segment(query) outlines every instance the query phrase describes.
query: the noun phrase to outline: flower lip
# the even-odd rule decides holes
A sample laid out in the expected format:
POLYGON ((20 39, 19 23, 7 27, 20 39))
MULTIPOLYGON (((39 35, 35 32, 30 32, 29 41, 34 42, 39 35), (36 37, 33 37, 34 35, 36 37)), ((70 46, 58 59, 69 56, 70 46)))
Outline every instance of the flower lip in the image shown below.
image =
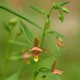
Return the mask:
POLYGON ((26 53, 24 53, 23 56, 23 58, 29 58, 33 55, 26 53))
POLYGON ((39 55, 34 55, 34 60, 36 63, 39 59, 39 55))

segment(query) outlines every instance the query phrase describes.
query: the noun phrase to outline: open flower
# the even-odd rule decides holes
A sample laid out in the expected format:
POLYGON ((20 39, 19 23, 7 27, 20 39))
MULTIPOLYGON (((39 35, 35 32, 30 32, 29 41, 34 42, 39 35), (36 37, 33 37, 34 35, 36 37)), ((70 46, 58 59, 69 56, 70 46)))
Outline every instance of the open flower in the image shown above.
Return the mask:
POLYGON ((27 51, 32 52, 33 52, 34 60, 36 63, 39 59, 39 56, 42 51, 47 52, 47 50, 40 47, 39 46, 39 42, 37 38, 35 36, 34 42, 34 46, 27 51))
POLYGON ((62 71, 55 69, 56 65, 56 60, 54 60, 54 62, 52 66, 51 70, 53 74, 57 74, 61 75, 62 73, 62 71))
POLYGON ((34 57, 34 61, 37 62, 39 60, 39 56, 42 51, 45 52, 47 52, 47 50, 40 47, 39 46, 39 42, 37 38, 35 38, 34 41, 34 46, 31 48, 25 51, 23 55, 24 61, 28 61, 28 60, 32 55, 34 57), (28 54, 27 52, 32 52, 32 54, 28 54))
POLYGON ((64 48, 63 42, 58 38, 56 38, 56 41, 57 45, 63 48, 64 48))

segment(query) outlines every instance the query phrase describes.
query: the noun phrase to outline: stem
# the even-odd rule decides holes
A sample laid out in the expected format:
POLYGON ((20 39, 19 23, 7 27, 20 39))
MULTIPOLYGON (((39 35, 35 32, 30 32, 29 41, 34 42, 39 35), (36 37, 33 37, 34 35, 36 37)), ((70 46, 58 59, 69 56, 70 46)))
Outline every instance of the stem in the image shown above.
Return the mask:
POLYGON ((50 15, 53 9, 53 7, 50 9, 49 16, 50 18, 50 15))
POLYGON ((10 46, 8 42, 10 39, 11 35, 10 33, 7 40, 7 44, 5 52, 5 56, 4 67, 4 80, 6 80, 7 74, 8 62, 8 54, 9 46, 10 46))
POLYGON ((50 24, 50 18, 49 20, 50 16, 50 15, 53 9, 53 7, 52 7, 49 12, 46 16, 45 26, 42 34, 41 42, 40 46, 42 47, 44 42, 44 40, 46 33, 45 33, 47 29, 48 31, 50 24))
POLYGON ((46 26, 46 22, 45 25, 42 35, 41 42, 40 46, 42 47, 44 40, 45 36, 46 26))

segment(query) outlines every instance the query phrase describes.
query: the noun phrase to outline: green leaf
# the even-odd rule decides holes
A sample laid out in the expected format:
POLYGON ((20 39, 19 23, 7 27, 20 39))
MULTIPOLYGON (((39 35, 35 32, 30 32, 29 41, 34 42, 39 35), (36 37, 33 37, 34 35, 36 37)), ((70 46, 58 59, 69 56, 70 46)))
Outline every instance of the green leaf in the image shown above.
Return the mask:
POLYGON ((61 34, 55 31, 48 31, 46 32, 54 35, 57 37, 65 38, 66 37, 61 34))
POLYGON ((39 72, 46 73, 46 72, 50 72, 51 71, 47 68, 43 67, 39 69, 39 72))
POLYGON ((38 28, 41 29, 41 27, 40 27, 35 23, 31 20, 29 19, 25 16, 16 11, 12 9, 7 6, 6 6, 0 2, 0 8, 5 10, 21 18, 25 20, 38 28))
POLYGON ((18 60, 23 59, 23 56, 13 56, 8 59, 12 60, 18 60))
POLYGON ((49 79, 56 80, 61 80, 61 79, 58 75, 54 74, 51 72, 47 73, 47 75, 51 78, 49 79))
POLYGON ((41 8, 39 8, 35 6, 31 5, 30 7, 36 11, 42 14, 45 14, 45 11, 40 9, 41 8))
POLYGON ((64 7, 61 8, 63 12, 68 13, 70 13, 68 9, 64 7))
POLYGON ((25 43, 23 43, 19 41, 13 40, 9 40, 9 43, 11 43, 21 46, 29 46, 25 43))
POLYGON ((33 44, 34 36, 33 35, 27 27, 22 21, 20 21, 21 27, 24 34, 29 43, 33 44))
POLYGON ((21 72, 25 65, 22 65, 17 72, 8 77, 6 80, 19 80, 19 77, 21 72))
POLYGON ((64 19, 64 16, 61 12, 58 16, 59 19, 62 23, 64 19))
POLYGON ((19 80, 19 73, 16 73, 12 75, 7 79, 5 80, 19 80))
POLYGON ((65 5, 69 3, 69 1, 65 1, 67 2, 59 2, 58 4, 61 6, 65 5))
POLYGON ((11 31, 9 27, 9 25, 8 25, 3 22, 3 25, 6 30, 6 31, 10 33, 11 31))

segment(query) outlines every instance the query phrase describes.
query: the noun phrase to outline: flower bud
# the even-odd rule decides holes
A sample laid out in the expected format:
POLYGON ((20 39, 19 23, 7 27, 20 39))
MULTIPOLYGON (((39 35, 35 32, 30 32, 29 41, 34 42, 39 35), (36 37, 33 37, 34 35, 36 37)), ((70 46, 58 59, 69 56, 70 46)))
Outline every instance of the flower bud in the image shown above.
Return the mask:
POLYGON ((22 29, 19 29, 19 30, 16 35, 16 39, 17 38, 22 34, 22 29))
POLYGON ((69 10, 67 8, 63 7, 62 6, 62 11, 68 13, 69 13, 69 10))
POLYGON ((16 18, 12 18, 11 20, 10 18, 9 24, 13 26, 14 26, 18 23, 18 19, 16 18))
POLYGON ((48 29, 50 25, 50 22, 49 18, 46 18, 46 25, 47 29, 48 29))
POLYGON ((59 19, 62 23, 64 19, 64 16, 61 12, 58 16, 59 19))
POLYGON ((59 8, 57 3, 54 3, 53 6, 54 9, 58 9, 59 8))

